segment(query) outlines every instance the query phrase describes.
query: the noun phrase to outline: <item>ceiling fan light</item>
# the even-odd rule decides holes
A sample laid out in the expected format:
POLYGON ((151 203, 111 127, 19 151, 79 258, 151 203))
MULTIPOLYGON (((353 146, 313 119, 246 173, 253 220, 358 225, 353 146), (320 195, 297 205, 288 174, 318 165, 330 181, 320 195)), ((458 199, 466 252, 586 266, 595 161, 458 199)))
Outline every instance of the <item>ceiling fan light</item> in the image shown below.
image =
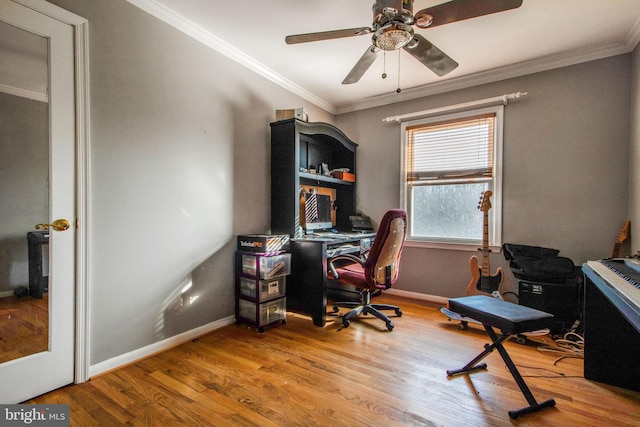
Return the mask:
POLYGON ((372 37, 374 46, 387 51, 400 49, 409 43, 413 37, 413 29, 408 25, 400 23, 393 23, 393 24, 377 30, 372 37))
POLYGON ((411 36, 404 31, 398 30, 392 30, 384 33, 377 37, 375 42, 377 47, 383 50, 395 50, 400 48, 407 44, 411 40, 411 36))

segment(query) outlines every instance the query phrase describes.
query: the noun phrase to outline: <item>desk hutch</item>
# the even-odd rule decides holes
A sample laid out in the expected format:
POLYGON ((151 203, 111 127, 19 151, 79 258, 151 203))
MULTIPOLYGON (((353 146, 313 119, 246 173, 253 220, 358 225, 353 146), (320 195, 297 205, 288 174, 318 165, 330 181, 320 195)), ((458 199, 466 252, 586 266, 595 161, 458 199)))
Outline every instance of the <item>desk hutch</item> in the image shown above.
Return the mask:
POLYGON ((355 214, 356 183, 323 175, 308 173, 313 169, 317 169, 323 163, 327 164, 330 170, 342 168, 347 168, 354 174, 356 169, 356 143, 352 141, 339 129, 329 124, 304 122, 297 119, 289 119, 271 123, 271 233, 276 234, 287 234, 293 237, 303 237, 303 231, 300 225, 300 206, 299 202, 301 186, 320 187, 332 191, 335 213, 335 225, 338 230, 350 230, 349 217, 355 214))
POLYGON ((324 326, 326 318, 327 298, 338 298, 342 300, 351 292, 336 286, 327 280, 327 258, 340 253, 358 253, 369 248, 375 233, 364 234, 352 233, 349 217, 356 214, 356 182, 322 175, 320 165, 325 162, 329 169, 349 169, 350 173, 356 172, 356 144, 336 127, 325 123, 308 123, 294 118, 271 123, 271 233, 290 235, 291 273, 287 288, 286 306, 288 310, 310 315, 317 326, 324 326), (300 219, 300 189, 310 187, 319 188, 331 195, 334 207, 331 218, 338 233, 327 236, 305 236, 300 219), (309 173, 313 168, 320 173, 309 173))

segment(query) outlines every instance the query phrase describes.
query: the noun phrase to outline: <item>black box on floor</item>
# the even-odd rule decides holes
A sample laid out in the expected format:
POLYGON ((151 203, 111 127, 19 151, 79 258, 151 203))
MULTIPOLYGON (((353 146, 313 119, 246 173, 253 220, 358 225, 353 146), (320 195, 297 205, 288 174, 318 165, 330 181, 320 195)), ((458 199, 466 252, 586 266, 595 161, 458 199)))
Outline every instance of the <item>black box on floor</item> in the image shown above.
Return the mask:
POLYGON ((581 281, 576 280, 572 280, 561 283, 552 283, 521 280, 519 283, 519 304, 546 312, 554 315, 554 326, 551 332, 555 334, 561 333, 569 329, 576 320, 580 319, 581 309, 581 281))

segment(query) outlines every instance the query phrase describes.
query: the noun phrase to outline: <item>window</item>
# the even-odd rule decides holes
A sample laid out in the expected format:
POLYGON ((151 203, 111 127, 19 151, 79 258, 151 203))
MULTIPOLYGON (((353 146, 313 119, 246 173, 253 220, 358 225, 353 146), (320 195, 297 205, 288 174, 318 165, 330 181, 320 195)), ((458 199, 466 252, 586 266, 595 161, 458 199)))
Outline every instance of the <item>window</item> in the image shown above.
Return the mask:
POLYGON ((481 212, 478 205, 486 190, 492 191, 488 213, 488 241, 491 246, 500 246, 502 138, 502 126, 503 106, 498 106, 403 123, 402 130, 403 135, 402 196, 402 202, 409 215, 409 241, 469 244, 477 245, 483 241, 483 211, 487 211, 487 204, 481 212))

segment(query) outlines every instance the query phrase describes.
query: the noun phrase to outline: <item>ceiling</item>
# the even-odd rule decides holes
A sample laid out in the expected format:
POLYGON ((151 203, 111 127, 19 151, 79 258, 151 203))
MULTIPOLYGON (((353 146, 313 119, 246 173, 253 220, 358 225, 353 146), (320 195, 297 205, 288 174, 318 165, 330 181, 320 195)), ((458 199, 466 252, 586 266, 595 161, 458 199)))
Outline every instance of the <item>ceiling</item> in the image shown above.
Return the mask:
MULTIPOLYGON (((357 84, 345 85, 340 83, 372 42, 370 35, 292 45, 285 44, 285 35, 359 27, 371 27, 373 0, 249 0, 237 1, 185 0, 127 0, 186 31, 218 49, 331 112, 338 113, 446 91, 628 52, 640 41, 640 0, 525 0, 520 8, 431 28, 415 30, 459 63, 459 67, 444 77, 439 77, 402 50, 382 53, 357 84), (384 80, 381 76, 385 70, 388 77, 384 80), (220 39, 228 45, 219 47, 220 39)), ((442 0, 414 0, 414 12, 446 2, 442 0)))
MULTIPOLYGON (((524 0, 522 6, 516 9, 426 29, 413 28, 460 64, 455 70, 440 78, 403 50, 381 53, 358 83, 342 86, 342 81, 371 43, 370 35, 292 45, 286 45, 285 35, 359 27, 371 27, 373 0, 244 0, 240 1, 202 0, 126 0, 331 113, 336 114, 434 94, 625 53, 632 51, 640 40, 640 0, 524 0), (384 71, 388 78, 381 78, 384 71)), ((414 0, 414 12, 443 3, 445 0, 414 0)), ((29 91, 46 94, 46 83, 31 89, 28 83, 13 81, 8 86, 24 87, 29 91)), ((0 53, 15 52, 15 47, 4 46, 1 41, 7 37, 0 38, 0 53)), ((0 90, 6 86, 6 71, 0 67, 0 90)), ((23 70, 36 69, 32 63, 19 66, 23 70)), ((2 61, 9 65, 15 61, 2 61)))
MULTIPOLYGON (((455 89, 628 52, 632 50, 640 39, 640 0, 525 0, 520 8, 428 29, 415 29, 421 34, 459 63, 459 67, 444 77, 439 77, 402 50, 381 54, 359 82, 351 85, 341 85, 342 81, 371 43, 370 35, 294 45, 284 43, 285 35, 347 28, 370 27, 372 19, 372 0, 244 0, 237 3, 205 0, 129 0, 213 46, 329 111, 337 113, 455 89), (381 74, 386 71, 388 78, 382 79, 381 74)), ((414 0, 414 12, 445 2, 441 0, 414 0)))

